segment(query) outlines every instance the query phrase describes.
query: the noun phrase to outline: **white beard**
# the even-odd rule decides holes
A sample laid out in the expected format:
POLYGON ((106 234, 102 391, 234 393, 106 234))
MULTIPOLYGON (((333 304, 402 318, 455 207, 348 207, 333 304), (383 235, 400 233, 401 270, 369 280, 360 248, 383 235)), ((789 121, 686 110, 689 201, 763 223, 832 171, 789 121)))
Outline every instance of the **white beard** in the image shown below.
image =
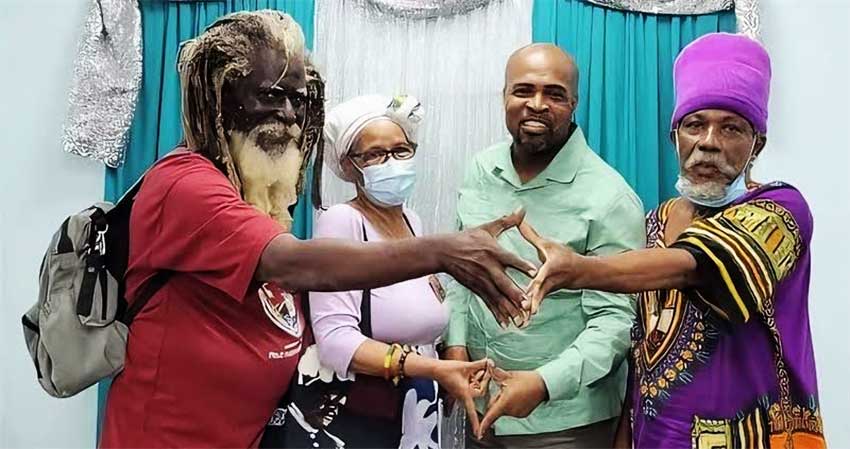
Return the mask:
POLYGON ((726 190, 730 183, 719 181, 708 181, 698 184, 694 183, 684 175, 680 175, 677 180, 676 187, 679 192, 686 197, 709 201, 717 200, 723 198, 726 194, 726 190))
POLYGON ((247 133, 232 131, 230 142, 230 150, 239 173, 244 200, 262 212, 269 215, 289 231, 292 224, 292 218, 287 208, 297 201, 297 184, 303 159, 298 143, 301 129, 294 125, 288 129, 293 138, 289 139, 282 151, 262 148, 257 142, 257 135, 270 125, 262 125, 247 133))
POLYGON ((728 187, 738 175, 737 170, 731 166, 716 153, 706 154, 697 151, 693 151, 688 159, 680 170, 680 174, 677 180, 676 187, 679 192, 690 198, 707 201, 712 201, 721 199, 725 196, 728 187), (686 173, 700 162, 713 164, 719 171, 725 175, 728 179, 724 179, 710 180, 697 183, 691 180, 686 173))

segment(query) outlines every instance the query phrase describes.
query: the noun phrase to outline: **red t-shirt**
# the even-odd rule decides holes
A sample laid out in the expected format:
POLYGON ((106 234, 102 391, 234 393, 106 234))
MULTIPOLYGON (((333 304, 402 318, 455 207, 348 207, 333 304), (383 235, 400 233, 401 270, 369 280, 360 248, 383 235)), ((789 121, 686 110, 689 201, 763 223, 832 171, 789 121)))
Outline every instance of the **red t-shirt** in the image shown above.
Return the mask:
POLYGON ((289 334, 270 319, 257 293, 261 286, 252 278, 263 250, 273 238, 285 231, 273 220, 243 201, 226 177, 205 157, 190 152, 161 161, 146 177, 133 208, 130 223, 130 250, 127 277, 128 298, 134 298, 143 283, 160 269, 176 272, 144 308, 131 325, 124 371, 114 379, 108 398, 100 447, 198 447, 243 448, 256 446, 269 418, 286 389, 298 361, 304 321, 296 299, 297 329, 289 334))

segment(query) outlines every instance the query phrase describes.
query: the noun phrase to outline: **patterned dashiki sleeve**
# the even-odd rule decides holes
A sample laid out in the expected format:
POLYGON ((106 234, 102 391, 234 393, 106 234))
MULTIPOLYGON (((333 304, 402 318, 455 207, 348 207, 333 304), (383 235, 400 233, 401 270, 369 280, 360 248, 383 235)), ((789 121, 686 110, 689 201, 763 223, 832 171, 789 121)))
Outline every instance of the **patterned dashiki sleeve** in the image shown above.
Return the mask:
POLYGON ((695 288, 697 295, 720 316, 734 323, 748 322, 755 314, 763 312, 766 301, 772 301, 777 286, 792 270, 802 251, 802 239, 799 227, 793 215, 777 202, 767 199, 755 199, 726 209, 713 216, 693 222, 672 246, 689 251, 697 261, 701 285, 695 288))

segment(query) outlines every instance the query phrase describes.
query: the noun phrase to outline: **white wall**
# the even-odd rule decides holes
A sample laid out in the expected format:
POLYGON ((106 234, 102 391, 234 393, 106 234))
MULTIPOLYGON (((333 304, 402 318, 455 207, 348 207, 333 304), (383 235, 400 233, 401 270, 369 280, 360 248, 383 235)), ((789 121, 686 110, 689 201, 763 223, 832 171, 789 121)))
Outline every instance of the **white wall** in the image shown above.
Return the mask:
POLYGON ((773 77, 768 138, 768 146, 756 166, 759 180, 782 179, 797 186, 808 199, 815 221, 814 239, 812 244, 813 262, 810 297, 810 314, 820 386, 820 397, 828 442, 832 448, 850 448, 850 426, 846 423, 850 415, 850 341, 847 330, 850 325, 850 262, 850 239, 847 234, 850 223, 850 79, 850 0, 762 0, 763 39, 771 54, 773 65, 773 77))
POLYGON ((61 447, 92 448, 95 443, 96 390, 90 389, 77 397, 61 400, 49 397, 37 383, 34 370, 23 343, 20 316, 36 300, 38 270, 42 253, 63 217, 101 198, 103 191, 103 170, 100 165, 62 152, 60 141, 66 94, 72 70, 77 37, 88 2, 83 0, 0 0, 0 133, 0 180, 0 292, 0 448, 61 447))

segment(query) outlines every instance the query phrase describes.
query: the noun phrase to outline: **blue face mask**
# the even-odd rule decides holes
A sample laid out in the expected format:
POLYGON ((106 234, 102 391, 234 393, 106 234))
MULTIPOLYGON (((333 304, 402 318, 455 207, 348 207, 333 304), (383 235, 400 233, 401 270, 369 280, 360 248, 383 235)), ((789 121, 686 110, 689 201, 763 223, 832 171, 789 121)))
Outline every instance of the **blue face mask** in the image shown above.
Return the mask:
MULTIPOLYGON (((730 204, 747 193, 746 176, 747 170, 752 160, 757 139, 754 137, 753 143, 750 154, 744 167, 738 175, 730 184, 725 187, 725 192, 722 197, 714 198, 701 198, 695 197, 685 187, 690 182, 680 173, 676 184, 676 188, 680 195, 684 197, 693 203, 702 206, 710 208, 720 208, 730 204)), ((679 155, 678 133, 676 133, 676 147, 677 155, 679 155)))
POLYGON ((362 189, 369 199, 381 206, 400 206, 409 198, 413 191, 416 179, 416 172, 414 168, 414 159, 398 160, 390 158, 386 163, 366 167, 358 170, 363 174, 363 184, 362 189))

